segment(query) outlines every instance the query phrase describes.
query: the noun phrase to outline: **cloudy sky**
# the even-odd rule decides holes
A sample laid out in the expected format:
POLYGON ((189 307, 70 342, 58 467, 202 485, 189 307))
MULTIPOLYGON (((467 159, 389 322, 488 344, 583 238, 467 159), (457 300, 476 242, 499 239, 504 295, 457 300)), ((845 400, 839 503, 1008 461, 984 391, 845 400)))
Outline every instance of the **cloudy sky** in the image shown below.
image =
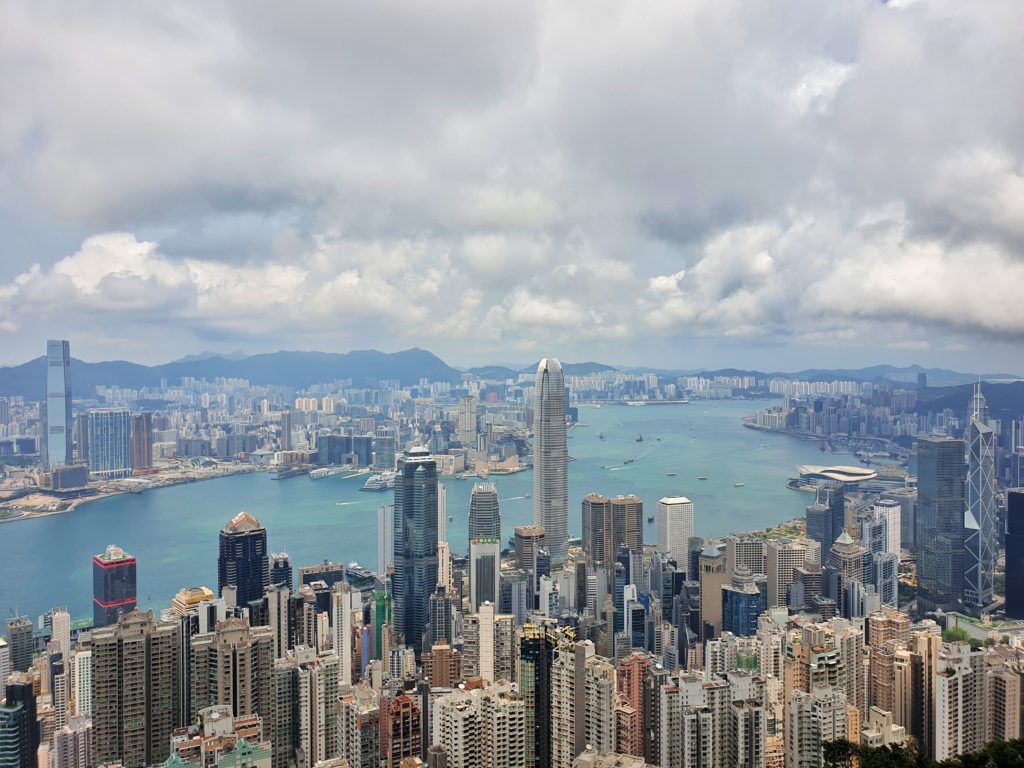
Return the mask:
POLYGON ((1024 5, 1018 0, 787 0, 698 0, 634 3, 588 2, 187 3, 10 1, 0 9, 0 363, 19 362, 42 353, 46 337, 69 337, 76 357, 158 362, 201 351, 428 347, 454 364, 532 360, 543 354, 624 364, 777 368, 916 362, 972 370, 1020 370, 1024 330, 1024 5))

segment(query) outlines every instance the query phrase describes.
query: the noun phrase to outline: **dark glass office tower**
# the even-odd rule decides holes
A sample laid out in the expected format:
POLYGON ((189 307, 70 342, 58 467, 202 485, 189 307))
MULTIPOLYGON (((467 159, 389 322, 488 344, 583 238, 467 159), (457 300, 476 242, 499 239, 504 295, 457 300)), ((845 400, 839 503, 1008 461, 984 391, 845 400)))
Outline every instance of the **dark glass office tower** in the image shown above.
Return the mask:
POLYGON ((924 611, 940 610, 958 610, 963 593, 964 561, 965 480, 965 445, 963 441, 941 436, 920 439, 917 444, 918 466, 918 503, 915 538, 918 549, 918 605, 924 611))
POLYGON ((841 484, 821 487, 818 491, 816 502, 806 508, 805 516, 807 537, 821 544, 821 562, 827 564, 832 545, 845 528, 845 496, 841 484))
POLYGON ((551 764, 551 729, 549 725, 551 706, 551 669, 558 640, 551 627, 528 624, 523 627, 520 641, 519 692, 525 701, 526 763, 527 768, 549 768, 551 764))
POLYGON ((31 621, 26 617, 14 617, 7 620, 7 635, 10 664, 10 670, 17 672, 27 671, 32 663, 34 647, 33 629, 31 621))
POLYGON ((110 544, 105 551, 93 557, 93 595, 94 627, 98 628, 116 624, 119 616, 134 610, 137 604, 136 593, 136 559, 119 547, 110 544))
POLYGON ((35 768, 37 751, 40 745, 40 725, 37 721, 37 709, 33 683, 28 676, 12 675, 4 689, 6 704, 0 707, 0 764, 6 768, 35 768))
POLYGON ((1008 618, 1024 619, 1024 489, 1014 489, 1007 492, 1005 551, 1006 572, 1005 589, 1005 613, 1008 618))
POLYGON ((225 586, 234 586, 237 590, 237 605, 244 606, 252 601, 261 600, 270 582, 270 567, 267 546, 267 532, 254 516, 244 511, 237 514, 220 533, 218 568, 218 595, 222 594, 225 586))
MULTIPOLYGON (((475 484, 471 493, 468 524, 468 540, 484 538, 492 538, 501 539, 501 528, 499 504, 496 486, 492 483, 475 484)), ((467 544, 467 554, 469 549, 467 544)))
POLYGON ((293 579, 293 567, 288 553, 275 553, 270 556, 270 583, 274 585, 284 587, 290 590, 294 590, 293 579))
POLYGON ((429 622, 429 599, 438 584, 438 495, 436 462, 425 448, 411 447, 399 458, 394 499, 394 569, 392 588, 394 600, 394 626, 407 645, 413 648, 418 656, 422 649, 423 634, 429 622))

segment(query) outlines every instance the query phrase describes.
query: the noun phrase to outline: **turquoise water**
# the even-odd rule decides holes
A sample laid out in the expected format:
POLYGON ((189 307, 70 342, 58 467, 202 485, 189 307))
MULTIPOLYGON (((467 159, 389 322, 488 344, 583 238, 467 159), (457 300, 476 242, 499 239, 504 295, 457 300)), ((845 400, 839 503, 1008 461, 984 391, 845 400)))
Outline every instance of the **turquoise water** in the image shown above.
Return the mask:
MULTIPOLYGON (((216 588, 217 531, 240 509, 254 513, 267 528, 271 551, 288 551, 296 566, 328 559, 376 567, 376 507, 391 502, 393 493, 366 493, 359 491, 366 477, 274 480, 264 472, 112 497, 87 504, 72 513, 0 525, 0 609, 35 616, 57 605, 67 605, 75 619, 91 617, 91 556, 113 542, 138 557, 138 592, 140 607, 164 608, 181 586, 204 584, 216 588)), ((581 425, 569 432, 570 533, 580 535, 580 502, 585 493, 637 494, 645 500, 645 522, 663 495, 685 495, 695 502, 695 531, 703 537, 762 528, 802 514, 808 498, 785 487, 797 464, 825 462, 816 443, 748 430, 740 421, 757 407, 752 402, 724 401, 671 406, 580 408, 581 425)), ((513 526, 532 521, 532 474, 528 472, 491 479, 498 485, 504 538, 511 537, 513 526)), ((448 537, 454 551, 465 551, 467 509, 472 480, 447 479, 448 537)), ((655 540, 654 524, 646 524, 646 541, 655 540)))

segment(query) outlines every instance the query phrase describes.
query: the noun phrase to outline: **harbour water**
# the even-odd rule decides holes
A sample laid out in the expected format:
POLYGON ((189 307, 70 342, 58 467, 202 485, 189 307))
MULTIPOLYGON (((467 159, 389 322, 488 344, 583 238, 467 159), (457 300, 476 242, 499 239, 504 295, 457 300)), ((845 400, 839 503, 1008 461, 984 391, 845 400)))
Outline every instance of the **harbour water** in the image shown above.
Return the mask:
MULTIPOLYGON (((55 606, 66 605, 75 619, 91 617, 91 556, 114 542, 137 557, 139 607, 165 608, 181 586, 206 585, 216 590, 218 531, 239 509, 254 513, 266 527, 271 551, 288 551, 296 567, 329 559, 376 567, 376 509, 392 500, 394 492, 372 493, 359 491, 367 477, 332 476, 314 480, 304 476, 274 482, 268 473, 254 473, 108 498, 88 503, 71 513, 0 525, 0 609, 5 617, 14 612, 34 618, 55 606)), ((579 408, 581 424, 569 433, 569 525, 572 536, 581 533, 580 502, 585 493, 638 494, 645 502, 645 541, 655 541, 654 525, 646 522, 663 495, 685 495, 695 502, 695 532, 704 537, 767 527, 802 514, 808 498, 785 487, 797 464, 832 463, 832 457, 819 451, 818 443, 745 429, 740 420, 757 406, 743 401, 696 402, 671 406, 579 408)), ((505 541, 517 525, 532 521, 532 474, 489 477, 498 487, 505 541)), ((447 479, 447 538, 455 552, 465 551, 468 501, 474 480, 447 479)))

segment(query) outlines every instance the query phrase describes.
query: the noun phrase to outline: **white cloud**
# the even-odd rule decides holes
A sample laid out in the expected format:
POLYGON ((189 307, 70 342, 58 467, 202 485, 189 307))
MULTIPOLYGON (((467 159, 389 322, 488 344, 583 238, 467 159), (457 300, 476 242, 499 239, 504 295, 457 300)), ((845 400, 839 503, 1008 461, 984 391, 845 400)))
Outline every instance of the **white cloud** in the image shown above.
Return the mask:
POLYGON ((753 353, 772 345, 784 355, 871 345, 911 353, 961 349, 995 358, 1004 340, 1024 337, 1012 293, 1024 283, 1019 256, 1024 239, 1024 108, 1015 95, 1024 66, 1024 9, 1017 0, 901 2, 655 2, 642 7, 545 3, 345 6, 315 1, 284 13, 274 2, 186 7, 142 3, 116 11, 88 0, 70 7, 16 0, 0 8, 0 101, 0 220, 19 236, 0 255, 0 331, 8 342, 38 349, 25 319, 46 319, 45 333, 88 327, 91 337, 128 345, 158 326, 179 355, 216 340, 245 348, 330 344, 434 346, 465 361, 558 342, 571 357, 655 355, 681 339, 716 340, 753 353), (52 247, 51 228, 81 246, 52 247))

